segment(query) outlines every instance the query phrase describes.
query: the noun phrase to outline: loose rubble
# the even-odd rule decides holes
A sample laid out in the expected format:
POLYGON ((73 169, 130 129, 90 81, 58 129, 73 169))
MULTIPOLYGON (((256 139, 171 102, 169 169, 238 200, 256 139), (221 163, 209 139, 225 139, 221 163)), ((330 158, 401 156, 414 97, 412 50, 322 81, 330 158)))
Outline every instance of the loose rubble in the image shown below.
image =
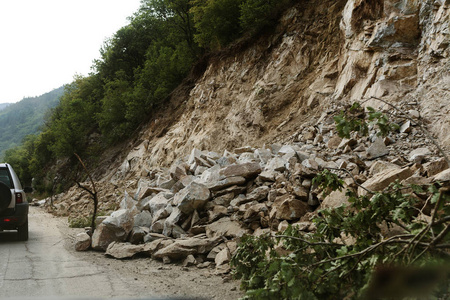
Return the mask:
MULTIPOLYGON (((307 231, 315 230, 310 218, 320 209, 335 207, 348 204, 344 191, 336 191, 324 197, 321 190, 312 184, 313 177, 321 170, 328 167, 344 177, 346 187, 357 190, 359 194, 364 194, 367 190, 380 191, 396 180, 406 183, 427 184, 434 180, 449 181, 449 165, 426 141, 421 132, 412 125, 409 133, 401 132, 393 133, 387 138, 354 136, 350 139, 341 139, 329 128, 333 126, 332 114, 326 112, 317 124, 301 127, 292 144, 283 145, 275 144, 260 148, 243 147, 221 154, 193 149, 188 157, 178 160, 167 170, 152 170, 143 175, 133 187, 116 199, 119 208, 108 216, 97 218, 98 225, 91 238, 86 234, 77 235, 76 251, 92 249, 102 251, 108 256, 119 259, 143 256, 169 263, 180 263, 187 267, 194 266, 199 268, 214 267, 217 274, 230 273, 229 261, 236 250, 239 238, 246 234, 260 235, 266 233, 282 231, 290 224, 296 225, 300 230, 307 231), (341 168, 348 171, 340 172, 341 168)), ((111 206, 111 194, 102 205, 111 206)), ((79 194, 75 199, 83 203, 87 200, 79 194)), ((56 200, 55 206, 63 205, 56 200)))

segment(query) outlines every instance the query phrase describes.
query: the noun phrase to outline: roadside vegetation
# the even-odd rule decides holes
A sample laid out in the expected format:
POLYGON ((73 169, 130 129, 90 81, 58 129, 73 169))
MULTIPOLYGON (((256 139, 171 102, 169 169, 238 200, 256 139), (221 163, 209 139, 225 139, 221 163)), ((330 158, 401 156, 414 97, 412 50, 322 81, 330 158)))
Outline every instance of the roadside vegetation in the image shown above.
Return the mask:
MULTIPOLYGON (((245 299, 432 299, 446 299, 450 292, 448 282, 450 250, 450 186, 446 183, 437 182, 421 185, 403 185, 397 181, 380 191, 372 191, 357 183, 358 189, 346 188, 341 177, 350 173, 344 169, 325 169, 316 175, 312 182, 324 197, 332 192, 345 190, 348 204, 319 210, 313 218, 314 229, 309 232, 302 231, 296 225, 291 225, 283 232, 275 234, 266 234, 259 237, 244 236, 232 261, 236 278, 241 279, 241 286, 246 292, 245 299)), ((386 115, 369 107, 365 110, 356 102, 349 110, 341 112, 334 117, 338 136, 350 138, 351 133, 366 137, 369 133, 384 136, 399 128, 395 123, 391 123, 386 115)), ((440 152, 447 161, 445 153, 440 152)))
MULTIPOLYGON (((76 164, 75 152, 88 161, 94 161, 106 147, 113 145, 132 135, 133 131, 141 124, 149 120, 160 105, 167 101, 170 94, 188 74, 193 65, 206 53, 223 49, 244 35, 255 35, 265 28, 273 27, 278 16, 290 1, 232 0, 143 0, 139 9, 129 20, 129 24, 120 29, 104 43, 100 50, 100 56, 92 65, 93 72, 87 77, 76 76, 73 82, 67 85, 58 105, 49 114, 40 133, 26 137, 22 144, 6 153, 5 160, 14 165, 21 178, 28 183, 35 177, 34 185, 36 192, 43 194, 53 193, 55 175, 48 171, 48 166, 57 160, 69 160, 72 165, 76 164)), ((72 182, 61 182, 62 186, 72 182)))

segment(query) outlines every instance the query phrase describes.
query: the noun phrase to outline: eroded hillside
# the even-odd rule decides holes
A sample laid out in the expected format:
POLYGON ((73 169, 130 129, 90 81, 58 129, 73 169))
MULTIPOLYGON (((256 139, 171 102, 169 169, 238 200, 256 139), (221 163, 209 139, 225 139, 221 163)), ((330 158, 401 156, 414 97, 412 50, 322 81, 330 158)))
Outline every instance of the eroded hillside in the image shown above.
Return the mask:
POLYGON ((308 120, 319 118, 324 112, 343 102, 358 101, 377 107, 383 107, 383 103, 370 98, 380 98, 393 104, 401 102, 412 104, 429 123, 429 128, 445 147, 450 145, 448 106, 450 82, 449 67, 449 1, 372 1, 351 0, 347 1, 303 1, 285 13, 274 33, 263 36, 254 43, 244 42, 210 58, 203 74, 195 83, 181 88, 176 93, 162 115, 141 131, 136 143, 123 161, 111 161, 111 165, 121 167, 110 169, 105 179, 112 179, 116 183, 157 166, 168 166, 177 159, 186 155, 194 148, 220 151, 246 145, 261 146, 267 143, 294 140, 308 124, 308 120))

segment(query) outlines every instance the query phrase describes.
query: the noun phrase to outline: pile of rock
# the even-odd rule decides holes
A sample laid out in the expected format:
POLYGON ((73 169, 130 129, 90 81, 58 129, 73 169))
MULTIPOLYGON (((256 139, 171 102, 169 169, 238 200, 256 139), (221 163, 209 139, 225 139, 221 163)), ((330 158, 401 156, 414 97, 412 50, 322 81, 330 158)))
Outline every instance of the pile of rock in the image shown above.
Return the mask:
POLYGON ((229 272, 228 262, 237 247, 236 240, 245 234, 259 235, 268 232, 284 230, 289 224, 297 224, 300 230, 309 231, 315 229, 310 219, 317 208, 336 207, 346 203, 345 192, 336 191, 325 197, 317 187, 312 184, 313 177, 321 170, 326 168, 348 170, 342 173, 346 186, 364 194, 366 188, 373 191, 381 190, 396 180, 417 184, 427 184, 435 177, 441 180, 448 180, 449 171, 447 162, 425 147, 419 135, 412 139, 407 138, 409 134, 420 135, 414 128, 383 139, 374 135, 368 138, 341 139, 332 132, 331 117, 326 115, 315 126, 305 127, 295 143, 288 145, 272 145, 260 148, 245 147, 221 154, 193 149, 189 157, 176 162, 165 172, 149 172, 139 180, 134 195, 125 194, 120 203, 120 208, 109 216, 98 219, 98 225, 91 238, 88 234, 82 234, 78 237, 77 250, 83 250, 91 247, 96 250, 106 251, 107 255, 117 258, 129 258, 139 254, 166 262, 183 261, 184 265, 196 265, 200 267, 215 265, 219 272, 229 272), (405 143, 409 152, 404 153, 405 143))

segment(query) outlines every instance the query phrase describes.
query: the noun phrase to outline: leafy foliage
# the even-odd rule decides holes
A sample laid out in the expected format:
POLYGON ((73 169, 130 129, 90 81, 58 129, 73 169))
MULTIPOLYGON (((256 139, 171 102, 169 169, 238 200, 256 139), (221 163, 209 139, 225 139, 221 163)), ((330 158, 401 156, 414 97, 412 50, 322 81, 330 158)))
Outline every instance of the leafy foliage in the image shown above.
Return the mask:
MULTIPOLYGON (((384 191, 369 196, 357 196, 352 190, 347 192, 351 205, 347 207, 341 206, 335 209, 325 209, 320 211, 313 221, 316 227, 315 232, 305 233, 292 226, 278 236, 244 237, 232 262, 237 278, 242 279, 242 286, 246 291, 246 297, 250 299, 323 299, 364 298, 372 288, 372 274, 381 266, 424 266, 432 264, 442 264, 448 262, 448 257, 441 247, 449 247, 448 222, 436 221, 427 223, 420 219, 416 209, 417 197, 414 193, 404 193, 406 188, 396 183, 384 191), (385 231, 386 227, 396 226, 403 229, 403 233, 388 237, 385 231), (280 246, 289 251, 289 255, 281 255, 276 251, 280 246), (441 240, 436 237, 441 234, 446 234, 441 240)), ((450 197, 439 192, 438 185, 430 190, 430 197, 443 197, 442 206, 447 212, 450 206, 450 197)), ((445 294, 447 290, 437 291, 445 294)))
MULTIPOLYGON (((432 294, 437 297, 445 297, 450 295, 448 280, 444 279, 449 276, 450 224, 450 187, 437 183, 426 186, 402 186, 397 181, 382 191, 374 192, 366 189, 358 195, 354 189, 347 189, 346 194, 349 205, 319 210, 313 219, 315 230, 308 232, 304 232, 291 225, 283 232, 277 235, 266 235, 259 237, 246 236, 242 238, 240 245, 231 262, 236 276, 242 282, 241 286, 246 292, 245 299, 348 299, 420 297, 432 294), (426 216, 423 212, 431 202, 434 207, 431 216, 426 216), (390 232, 395 227, 395 233, 390 232), (422 282, 415 282, 420 278, 422 282)), ((367 116, 359 104, 354 104, 346 113, 342 112, 335 118, 337 130, 341 136, 350 137, 351 132, 356 131, 360 134, 368 134, 369 126, 375 125, 383 136, 398 127, 390 123, 386 116, 369 107, 367 116)), ((338 175, 326 169, 317 174, 312 182, 326 195, 332 191, 343 189, 343 182, 338 175)))
POLYGON ((195 38, 199 45, 206 48, 219 49, 227 45, 241 34, 241 27, 239 22, 240 12, 240 6, 245 0, 194 0, 194 6, 192 10, 194 17, 195 27, 197 31, 195 38))
POLYGON ((362 136, 367 135, 370 127, 376 126, 379 130, 378 135, 385 136, 390 132, 398 129, 400 127, 396 124, 390 122, 387 116, 371 107, 367 107, 368 114, 365 112, 363 107, 356 101, 346 112, 342 111, 336 116, 334 118, 336 125, 336 130, 340 137, 350 138, 350 132, 356 132, 362 136))
POLYGON ((194 17, 194 25, 197 31, 194 37, 200 46, 209 49, 217 50, 226 46, 246 32, 252 33, 257 32, 261 29, 274 24, 281 11, 292 1, 288 0, 193 0, 193 6, 191 10, 194 17))
POLYGON ((241 4, 240 8, 241 10, 240 21, 242 28, 246 31, 257 31, 265 27, 272 25, 276 20, 279 14, 291 1, 287 0, 247 0, 241 4))

